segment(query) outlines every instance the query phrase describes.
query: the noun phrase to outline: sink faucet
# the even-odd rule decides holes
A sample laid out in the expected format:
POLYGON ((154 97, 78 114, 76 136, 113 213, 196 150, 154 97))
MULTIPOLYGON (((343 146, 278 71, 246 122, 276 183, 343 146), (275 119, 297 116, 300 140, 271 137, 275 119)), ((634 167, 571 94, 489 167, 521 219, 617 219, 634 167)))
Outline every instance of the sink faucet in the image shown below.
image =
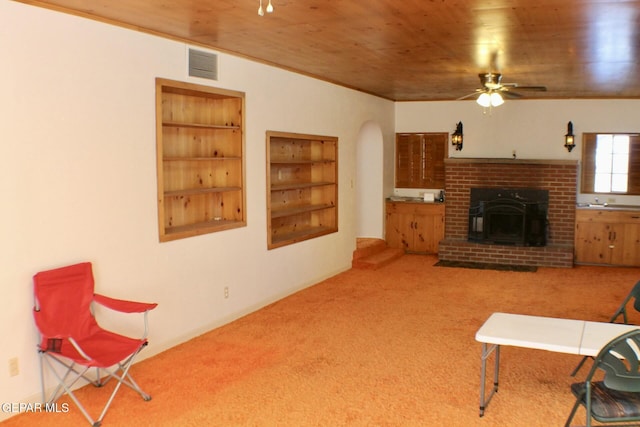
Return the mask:
POLYGON ((595 204, 599 204, 599 198, 597 197, 595 197, 595 204))

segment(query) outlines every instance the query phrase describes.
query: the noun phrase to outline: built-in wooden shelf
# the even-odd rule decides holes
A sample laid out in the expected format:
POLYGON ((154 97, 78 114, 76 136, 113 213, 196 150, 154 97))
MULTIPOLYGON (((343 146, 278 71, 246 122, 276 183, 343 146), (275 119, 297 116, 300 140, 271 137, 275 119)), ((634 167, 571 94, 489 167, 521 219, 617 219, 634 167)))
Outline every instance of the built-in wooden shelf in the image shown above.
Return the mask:
POLYGON ((241 157, 165 157, 164 160, 165 162, 172 161, 180 161, 184 162, 199 161, 212 161, 235 160, 241 160, 241 157))
POLYGON ((276 185, 272 185, 271 190, 274 191, 278 191, 291 190, 308 188, 326 186, 333 186, 336 184, 333 182, 309 182, 307 183, 292 183, 276 185))
POLYGON ((267 198, 268 248, 272 249, 332 233, 338 231, 338 187, 337 138, 333 137, 269 131, 267 135, 267 198))
POLYGON ((221 125, 198 123, 174 122, 163 122, 162 124, 163 126, 172 127, 198 128, 201 129, 234 129, 239 130, 242 128, 237 125, 221 125))
POLYGON ((243 189, 240 187, 221 187, 217 188, 213 188, 195 189, 185 189, 181 190, 167 191, 164 193, 165 197, 183 196, 190 195, 203 195, 209 193, 215 193, 236 191, 240 191, 243 189))
POLYGON ((313 211, 322 210, 336 207, 330 204, 324 203, 322 204, 316 204, 305 206, 287 209, 282 209, 276 210, 271 212, 271 219, 277 218, 291 216, 313 211))
POLYGON ((316 226, 318 227, 309 227, 302 230, 282 233, 283 234, 274 234, 272 237, 272 244, 274 247, 278 247, 295 243, 335 232, 336 230, 331 227, 316 226))
POLYGON ((163 79, 156 79, 156 109, 159 241, 167 241, 239 227, 246 226, 244 180, 244 93, 163 79))

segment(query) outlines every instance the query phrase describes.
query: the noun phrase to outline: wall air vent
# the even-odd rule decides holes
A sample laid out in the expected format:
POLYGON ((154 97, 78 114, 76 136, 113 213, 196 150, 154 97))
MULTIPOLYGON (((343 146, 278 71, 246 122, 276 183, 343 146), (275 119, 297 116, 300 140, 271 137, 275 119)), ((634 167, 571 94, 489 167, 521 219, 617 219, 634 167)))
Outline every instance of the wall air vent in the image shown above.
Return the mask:
POLYGON ((188 75, 191 76, 204 78, 212 80, 218 80, 218 71, 217 60, 218 58, 216 54, 195 50, 190 48, 188 52, 188 75))

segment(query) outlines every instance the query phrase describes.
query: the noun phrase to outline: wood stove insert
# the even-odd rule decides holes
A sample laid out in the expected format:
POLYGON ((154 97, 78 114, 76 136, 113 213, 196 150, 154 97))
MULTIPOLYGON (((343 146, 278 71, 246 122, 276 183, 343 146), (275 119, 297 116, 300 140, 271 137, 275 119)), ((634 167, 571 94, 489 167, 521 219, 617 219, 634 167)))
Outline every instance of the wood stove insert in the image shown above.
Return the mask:
POLYGON ((490 244, 524 246, 546 246, 548 221, 547 215, 549 199, 548 190, 529 189, 485 188, 471 188, 470 197, 468 240, 472 242, 490 244))

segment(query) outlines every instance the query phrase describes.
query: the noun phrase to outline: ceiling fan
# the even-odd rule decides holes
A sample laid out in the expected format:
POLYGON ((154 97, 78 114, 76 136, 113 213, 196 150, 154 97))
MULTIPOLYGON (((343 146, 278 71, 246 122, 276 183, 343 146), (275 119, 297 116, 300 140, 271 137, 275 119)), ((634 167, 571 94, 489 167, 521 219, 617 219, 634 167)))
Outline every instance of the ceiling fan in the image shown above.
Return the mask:
POLYGON ((513 89, 529 91, 546 91, 546 86, 521 86, 516 83, 501 83, 502 74, 498 73, 488 72, 486 73, 480 73, 479 76, 482 87, 474 92, 457 99, 461 100, 480 94, 475 102, 484 107, 496 107, 504 103, 504 96, 512 98, 519 98, 523 96, 517 92, 514 92, 513 89))

